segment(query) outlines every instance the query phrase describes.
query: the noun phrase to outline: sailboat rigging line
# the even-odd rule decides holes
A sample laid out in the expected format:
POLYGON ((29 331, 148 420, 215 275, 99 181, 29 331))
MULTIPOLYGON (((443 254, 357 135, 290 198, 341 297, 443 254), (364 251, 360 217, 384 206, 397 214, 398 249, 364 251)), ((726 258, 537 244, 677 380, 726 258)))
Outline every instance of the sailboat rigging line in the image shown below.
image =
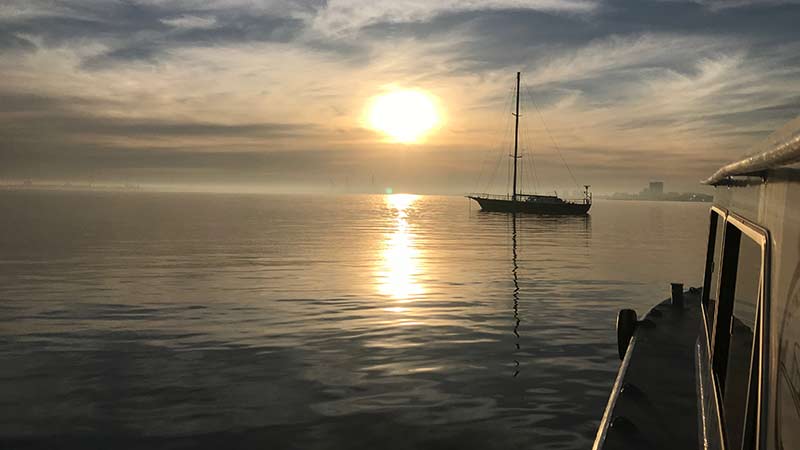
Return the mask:
MULTIPOLYGON (((537 191, 534 183, 535 178, 531 170, 531 166, 527 165, 524 165, 527 176, 529 190, 534 192, 534 195, 537 191)), ((526 154, 524 159, 522 160, 524 161, 528 158, 529 154, 526 154)))
MULTIPOLYGON (((508 137, 512 126, 511 113, 504 116, 506 118, 504 131, 503 132, 503 138, 501 141, 501 147, 498 156, 499 160, 508 163, 508 159, 507 156, 510 150, 509 149, 511 145, 510 138, 508 137)), ((515 87, 512 86, 509 93, 509 101, 506 106, 506 110, 511 110, 514 101, 515 87)), ((510 173, 510 166, 506 164, 505 180, 506 182, 506 194, 508 194, 510 187, 510 183, 509 179, 510 173)))
POLYGON ((541 187, 536 169, 534 154, 534 148, 532 144, 533 140, 532 135, 528 122, 524 122, 525 136, 527 143, 527 155, 531 162, 530 166, 533 173, 533 189, 535 194, 538 194, 539 190, 541 190, 541 187))
MULTIPOLYGON (((521 140, 524 144, 522 149, 523 155, 522 165, 524 174, 527 174, 530 185, 535 195, 537 194, 539 189, 539 183, 538 176, 536 172, 535 163, 533 156, 531 134, 527 122, 523 122, 523 128, 520 130, 521 140), (529 167, 525 162, 530 159, 531 163, 529 167)), ((521 115, 524 116, 526 112, 522 111, 521 115)))
POLYGON ((530 167, 527 163, 529 155, 527 148, 529 147, 530 143, 525 132, 521 128, 520 133, 520 140, 521 144, 520 153, 520 166, 522 170, 522 175, 521 179, 522 183, 520 190, 521 194, 525 192, 525 187, 530 192, 533 185, 532 180, 533 180, 530 167))
MULTIPOLYGON (((483 187, 484 187, 482 183, 485 170, 488 165, 490 157, 492 156, 491 152, 486 152, 483 159, 481 164, 481 168, 478 179, 476 182, 476 187, 479 191, 483 187)), ((490 179, 487 179, 486 187, 488 187, 489 183, 494 176, 494 172, 496 172, 497 161, 494 162, 493 169, 490 175, 490 179)), ((507 96, 505 99, 504 104, 509 101, 507 96)), ((497 130, 494 137, 497 137, 496 133, 500 132, 497 130)))
MULTIPOLYGON (((485 152, 483 158, 478 178, 476 182, 476 188, 480 191, 485 187, 483 183, 484 179, 484 173, 489 167, 490 158, 493 154, 493 152, 485 152)), ((494 173, 496 170, 496 160, 491 167, 491 172, 488 172, 489 177, 486 181, 486 186, 488 186, 490 179, 494 177, 494 173)))
POLYGON ((525 158, 530 163, 525 165, 527 165, 530 176, 531 182, 531 189, 533 190, 534 194, 538 194, 539 188, 538 175, 536 171, 535 161, 533 153, 533 140, 530 132, 526 127, 525 135, 527 140, 525 158))
MULTIPOLYGON (((501 164, 505 159, 500 156, 497 156, 494 161, 493 168, 491 173, 487 180, 484 190, 488 191, 490 186, 493 184, 498 170, 501 164)), ((500 150, 501 155, 504 149, 501 145, 500 150)))
MULTIPOLYGON (((494 183, 495 177, 500 166, 501 162, 505 160, 506 146, 503 139, 497 139, 500 143, 495 153, 495 160, 491 174, 487 180, 484 190, 486 192, 490 191, 490 186, 494 183)), ((513 99, 514 86, 508 90, 508 94, 504 103, 503 110, 504 111, 508 110, 513 99)), ((507 136, 510 125, 510 115, 506 117, 504 128, 500 136, 507 136)))
POLYGON ((576 187, 580 190, 580 186, 576 180, 569 166, 563 156, 561 152, 560 148, 550 132, 549 128, 544 120, 543 116, 534 99, 529 87, 525 86, 526 91, 529 97, 531 102, 536 110, 539 116, 543 126, 551 141, 555 147, 560 158, 562 162, 565 166, 570 176, 576 187))
POLYGON ((513 169, 512 168, 512 159, 508 159, 508 164, 506 182, 506 195, 508 196, 510 195, 511 183, 511 173, 513 169))
MULTIPOLYGON (((498 172, 499 168, 503 165, 502 163, 507 163, 508 159, 506 157, 507 151, 507 142, 501 139, 501 143, 498 149, 496 164, 496 169, 491 180, 490 179, 490 184, 494 184, 494 177, 498 172)), ((508 165, 506 164, 504 169, 506 174, 505 179, 506 191, 508 191, 508 176, 507 178, 508 170, 508 165)), ((510 128, 510 120, 507 120, 507 124, 506 129, 504 134, 506 134, 510 128)))
MULTIPOLYGON (((510 138, 502 144, 504 144, 503 150, 500 156, 502 158, 507 162, 506 169, 506 195, 510 197, 511 185, 511 179, 512 167, 511 160, 506 157, 511 153, 512 144, 510 138)), ((516 83, 512 85, 510 100, 508 107, 513 112, 513 105, 517 92, 516 83)), ((507 139, 511 128, 511 118, 513 113, 506 115, 507 125, 504 135, 507 139)))

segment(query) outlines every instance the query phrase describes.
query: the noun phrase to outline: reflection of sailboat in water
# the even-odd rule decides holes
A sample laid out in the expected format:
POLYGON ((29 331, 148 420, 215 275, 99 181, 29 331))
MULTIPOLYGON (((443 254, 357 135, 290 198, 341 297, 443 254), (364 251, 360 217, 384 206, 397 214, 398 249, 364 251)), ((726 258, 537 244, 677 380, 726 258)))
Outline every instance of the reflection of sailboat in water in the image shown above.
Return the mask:
MULTIPOLYGON (((516 349, 515 353, 520 351, 520 341, 519 328, 520 324, 519 311, 519 294, 520 290, 518 281, 517 246, 516 214, 512 214, 512 272, 514 288, 512 296, 513 298, 514 324, 513 332, 515 336, 515 345, 516 349)), ((515 372, 513 376, 516 377, 519 373, 520 364, 518 359, 514 359, 515 367, 515 372)))
MULTIPOLYGON (((536 244, 536 240, 548 238, 554 236, 570 236, 570 246, 574 249, 586 249, 590 246, 591 234, 591 216, 587 215, 579 216, 541 216, 519 215, 512 213, 510 217, 511 223, 511 248, 512 262, 511 271, 513 286, 512 294, 513 326, 514 344, 515 348, 513 354, 514 371, 513 376, 517 377, 521 370, 520 359, 526 354, 521 347, 521 306, 522 294, 519 277, 520 267, 519 262, 520 258, 519 245, 526 240, 519 240, 526 235, 528 239, 528 244, 536 244)), ((528 298, 540 305, 546 303, 544 299, 528 298)), ((585 261, 588 254, 580 255, 581 260, 585 261)), ((535 283, 535 279, 528 279, 528 283, 535 283)), ((535 273, 535 268, 529 267, 535 273)), ((534 262, 528 260, 529 265, 534 262)), ((578 250, 581 254, 585 251, 578 250)))

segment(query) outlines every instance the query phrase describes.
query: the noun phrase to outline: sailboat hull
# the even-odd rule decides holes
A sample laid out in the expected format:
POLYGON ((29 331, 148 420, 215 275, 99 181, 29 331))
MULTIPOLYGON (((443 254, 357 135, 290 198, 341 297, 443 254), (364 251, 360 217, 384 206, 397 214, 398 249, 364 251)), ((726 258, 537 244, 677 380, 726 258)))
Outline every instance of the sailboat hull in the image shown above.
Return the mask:
POLYGON ((565 201, 556 203, 503 200, 469 196, 479 204, 482 210, 491 212, 520 213, 550 215, 586 215, 591 207, 591 203, 574 203, 565 201))

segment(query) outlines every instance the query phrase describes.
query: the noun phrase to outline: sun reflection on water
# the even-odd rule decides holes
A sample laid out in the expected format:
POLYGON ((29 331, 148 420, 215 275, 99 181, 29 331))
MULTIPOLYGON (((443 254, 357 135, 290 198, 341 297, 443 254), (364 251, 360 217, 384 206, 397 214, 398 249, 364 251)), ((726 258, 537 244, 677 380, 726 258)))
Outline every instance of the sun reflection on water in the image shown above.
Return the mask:
MULTIPOLYGON (((423 289, 417 278, 421 271, 419 261, 420 251, 415 245, 415 236, 408 222, 408 214, 411 207, 419 197, 411 194, 394 194, 385 196, 385 203, 394 215, 394 230, 386 234, 383 246, 381 267, 377 274, 380 293, 399 300, 409 301, 412 297, 423 293, 423 289)), ((401 307, 395 307, 389 309, 399 312, 406 309, 401 307)))

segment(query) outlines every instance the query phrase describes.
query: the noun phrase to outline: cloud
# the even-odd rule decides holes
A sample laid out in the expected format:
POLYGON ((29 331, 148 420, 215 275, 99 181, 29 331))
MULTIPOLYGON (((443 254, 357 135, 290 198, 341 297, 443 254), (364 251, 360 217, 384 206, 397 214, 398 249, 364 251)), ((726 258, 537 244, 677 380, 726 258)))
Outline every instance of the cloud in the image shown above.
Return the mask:
POLYGON ((144 148, 155 145, 186 150, 199 147, 217 146, 217 151, 224 152, 231 148, 235 151, 246 149, 266 150, 275 149, 275 143, 285 139, 302 137, 306 139, 319 131, 315 124, 270 122, 250 123, 213 123, 196 120, 179 120, 175 118, 148 119, 92 113, 86 111, 97 111, 114 105, 100 100, 78 96, 68 97, 53 97, 38 95, 0 92, 0 123, 3 142, 0 146, 0 152, 15 150, 28 144, 76 143, 122 148, 144 148))
MULTIPOLYGON (((754 7, 760 7, 778 5, 793 5, 800 4, 800 1, 796 0, 694 0, 695 3, 705 6, 713 10, 719 10, 731 8, 754 7)), ((677 1, 675 0, 661 0, 664 1, 677 1)))
POLYGON ((33 51, 36 47, 34 43, 29 40, 14 33, 4 32, 0 29, 0 53, 14 51, 33 51))
MULTIPOLYGON (((269 171, 285 166, 286 176, 300 179, 304 168, 276 157, 261 165, 253 153, 286 152, 314 167, 311 158, 321 158, 330 174, 377 172, 398 149, 385 146, 378 135, 363 128, 363 107, 370 97, 393 87, 415 87, 433 92, 445 107, 446 125, 421 148, 403 149, 430 179, 466 180, 480 170, 481 154, 501 143, 498 134, 508 116, 501 110, 518 69, 551 133, 584 177, 612 184, 640 169, 642 177, 659 170, 687 184, 742 152, 770 130, 799 113, 800 34, 795 23, 800 7, 790 2, 736 2, 735 7, 722 7, 716 2, 637 0, 497 0, 481 2, 403 0, 392 2, 248 0, 111 1, 103 0, 11 0, 0 5, 0 101, 1 151, 15 154, 16 167, 41 167, 43 161, 75 155, 69 167, 113 165, 116 152, 157 165, 156 154, 169 155, 164 166, 179 172, 179 166, 201 171, 190 159, 219 162, 217 176, 235 178, 239 172, 256 166, 269 171), (230 153, 231 160, 209 154, 230 153)), ((524 115, 528 145, 546 154, 552 145, 537 113, 528 106, 524 115)), ((406 175, 422 185, 436 185, 416 176, 406 175)))
POLYGON ((213 28, 217 25, 217 21, 215 17, 205 17, 193 15, 181 15, 173 18, 161 19, 159 20, 165 24, 176 28, 201 29, 208 29, 213 28))
POLYGON ((152 61, 174 49, 189 47, 244 44, 256 42, 287 42, 299 34, 304 27, 303 20, 274 11, 244 9, 240 10, 219 9, 190 2, 78 1, 68 2, 56 2, 57 7, 50 9, 47 3, 34 0, 29 4, 13 3, 0 11, 0 46, 3 34, 14 36, 28 36, 48 47, 96 44, 102 49, 87 58, 83 68, 92 69, 104 68, 118 62, 131 61, 152 61))
POLYGON ((434 2, 423 0, 389 0, 365 2, 356 0, 329 0, 312 21, 314 28, 324 33, 333 35, 355 31, 374 24, 427 22, 439 16, 462 12, 510 10, 527 10, 578 13, 591 13, 599 3, 593 0, 491 0, 487 1, 471 0, 443 0, 434 2))

